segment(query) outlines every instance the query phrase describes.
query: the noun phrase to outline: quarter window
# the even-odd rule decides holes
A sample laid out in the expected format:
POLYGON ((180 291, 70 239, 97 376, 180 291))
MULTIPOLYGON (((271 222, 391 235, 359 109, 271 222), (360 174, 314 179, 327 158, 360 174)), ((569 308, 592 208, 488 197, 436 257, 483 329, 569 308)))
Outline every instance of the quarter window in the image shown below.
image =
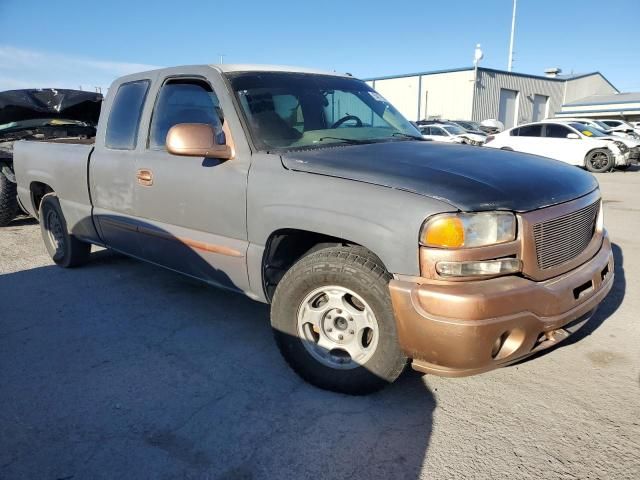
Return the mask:
POLYGON ((150 82, 147 79, 123 84, 119 87, 113 102, 107 125, 105 140, 105 146, 112 149, 129 150, 135 149, 138 130, 143 107, 150 82))
POLYGON ((211 125, 215 130, 217 143, 224 144, 225 140, 222 131, 223 116, 219 104, 218 98, 207 83, 199 80, 172 80, 164 84, 158 95, 150 127, 149 145, 150 149, 164 149, 168 130, 176 124, 185 123, 201 123, 211 125))

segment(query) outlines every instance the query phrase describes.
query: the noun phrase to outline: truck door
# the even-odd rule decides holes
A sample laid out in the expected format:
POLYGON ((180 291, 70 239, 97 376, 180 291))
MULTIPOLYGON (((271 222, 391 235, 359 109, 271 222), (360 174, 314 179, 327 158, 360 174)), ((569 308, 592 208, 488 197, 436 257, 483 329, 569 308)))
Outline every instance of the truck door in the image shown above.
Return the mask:
POLYGON ((145 148, 136 158, 136 170, 144 173, 148 181, 135 184, 136 212, 139 223, 139 242, 140 256, 150 261, 221 286, 239 290, 248 290, 248 277, 245 257, 248 244, 246 226, 246 192, 249 158, 241 156, 228 160, 171 155, 166 151, 165 144, 167 133, 172 126, 181 123, 203 123, 212 125, 220 140, 224 141, 225 135, 222 130, 225 115, 211 84, 203 78, 168 77, 161 85, 154 100, 145 148))
POLYGON ((96 148, 90 160, 89 177, 94 218, 103 240, 108 246, 130 255, 139 256, 136 227, 135 204, 136 181, 138 173, 136 169, 136 156, 140 147, 137 141, 139 127, 146 96, 151 82, 145 79, 119 84, 109 107, 106 103, 103 107, 109 114, 105 130, 99 129, 96 148))

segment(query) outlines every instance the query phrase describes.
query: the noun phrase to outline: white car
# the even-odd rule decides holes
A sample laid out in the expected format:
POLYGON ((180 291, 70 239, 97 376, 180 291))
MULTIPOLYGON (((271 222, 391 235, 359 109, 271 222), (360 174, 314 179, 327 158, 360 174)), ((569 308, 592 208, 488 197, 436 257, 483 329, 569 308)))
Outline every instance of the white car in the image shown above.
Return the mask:
POLYGON ((598 121, 606 125, 612 132, 633 133, 640 135, 640 128, 635 127, 627 122, 622 120, 612 119, 602 119, 598 121))
POLYGON ((438 124, 418 125, 423 138, 435 141, 453 143, 458 143, 481 146, 486 140, 486 136, 467 132, 464 129, 457 125, 441 123, 443 124, 438 124))
POLYGON ((640 135, 633 130, 629 131, 624 129, 615 129, 605 123, 601 120, 598 120, 586 118, 568 118, 565 117, 550 119, 551 120, 576 122, 581 123, 600 130, 607 135, 636 141, 640 141, 640 135))
POLYGON ((630 149, 618 139, 606 135, 599 130, 577 122, 545 121, 518 126, 505 131, 487 139, 486 147, 516 151, 548 157, 574 165, 586 167, 589 171, 597 173, 609 171, 616 166, 627 167, 630 163, 630 149))
POLYGON ((640 161, 640 137, 634 133, 631 134, 627 133, 611 131, 608 126, 601 121, 583 118, 561 118, 556 120, 565 123, 580 123, 601 131, 608 136, 612 136, 626 145, 630 150, 630 160, 634 163, 640 161))

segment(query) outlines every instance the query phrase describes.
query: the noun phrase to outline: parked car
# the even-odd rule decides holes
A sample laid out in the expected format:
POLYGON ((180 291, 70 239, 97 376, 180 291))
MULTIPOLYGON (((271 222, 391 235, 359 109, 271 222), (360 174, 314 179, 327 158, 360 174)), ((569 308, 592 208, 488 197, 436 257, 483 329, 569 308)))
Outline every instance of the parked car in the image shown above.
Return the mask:
POLYGON ((126 76, 115 81, 109 90, 99 120, 95 145, 17 141, 14 156, 19 197, 29 212, 39 218, 43 241, 54 262, 63 267, 78 266, 90 258, 91 244, 97 244, 271 304, 271 323, 278 347, 291 368, 318 387, 354 394, 369 393, 397 379, 410 358, 415 370, 453 377, 476 374, 512 363, 559 343, 587 322, 613 285, 614 267, 610 242, 603 226, 601 194, 594 176, 563 164, 535 156, 423 141, 418 131, 366 83, 350 76, 304 69, 242 65, 173 67, 126 76))
MULTIPOLYGON (((640 161, 640 139, 637 135, 613 131, 600 121, 582 118, 560 118, 555 120, 566 124, 577 123, 583 124, 600 131, 606 135, 612 137, 628 146, 630 152, 629 159, 631 163, 636 163, 640 161)), ((623 165, 619 165, 618 168, 627 168, 623 165)))
POLYGON ((630 150, 622 141, 606 135, 599 130, 577 122, 565 123, 561 121, 552 121, 548 121, 525 124, 505 131, 488 138, 486 145, 488 147, 529 153, 559 160, 572 165, 582 166, 595 173, 610 171, 616 166, 627 167, 630 163, 630 150))
POLYGON ((29 89, 0 92, 0 226, 6 226, 21 211, 17 196, 12 153, 14 142, 24 139, 51 141, 55 139, 65 141, 71 138, 80 139, 87 139, 95 136, 95 126, 98 120, 102 95, 97 93, 63 89, 29 89))
POLYGON ((420 125, 419 128, 423 138, 434 141, 465 144, 480 146, 486 141, 486 136, 478 134, 469 133, 459 126, 451 123, 433 123, 435 124, 420 125))
POLYGON ((459 126, 465 130, 466 132, 482 136, 486 138, 488 136, 487 132, 483 131, 479 123, 470 121, 459 120, 449 121, 448 123, 454 124, 459 126))
MULTIPOLYGON (((623 139, 636 141, 640 140, 640 136, 633 131, 627 131, 617 130, 611 127, 600 120, 585 118, 569 118, 564 117, 560 118, 555 118, 551 120, 566 121, 571 121, 581 123, 597 129, 609 136, 619 137, 623 139)), ((624 143, 628 145, 627 142, 624 143)))
POLYGON ((626 133, 632 133, 640 136, 640 129, 632 125, 627 122, 622 120, 612 119, 602 119, 600 121, 609 127, 612 131, 626 133))

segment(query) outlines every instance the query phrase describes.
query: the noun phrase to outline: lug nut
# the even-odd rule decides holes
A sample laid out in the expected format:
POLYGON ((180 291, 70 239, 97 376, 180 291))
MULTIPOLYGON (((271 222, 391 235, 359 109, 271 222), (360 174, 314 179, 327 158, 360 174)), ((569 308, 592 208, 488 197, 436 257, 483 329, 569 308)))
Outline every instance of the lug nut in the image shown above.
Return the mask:
POLYGON ((354 330, 349 330, 349 333, 353 335, 354 334, 354 330))
POLYGON ((339 340, 343 340, 343 335, 341 334, 338 336, 339 340))
POLYGON ((340 309, 338 309, 336 310, 337 314, 341 314, 342 312, 342 310, 340 309))
POLYGON ((328 332, 332 332, 333 329, 330 327, 328 328, 327 329, 328 332))

